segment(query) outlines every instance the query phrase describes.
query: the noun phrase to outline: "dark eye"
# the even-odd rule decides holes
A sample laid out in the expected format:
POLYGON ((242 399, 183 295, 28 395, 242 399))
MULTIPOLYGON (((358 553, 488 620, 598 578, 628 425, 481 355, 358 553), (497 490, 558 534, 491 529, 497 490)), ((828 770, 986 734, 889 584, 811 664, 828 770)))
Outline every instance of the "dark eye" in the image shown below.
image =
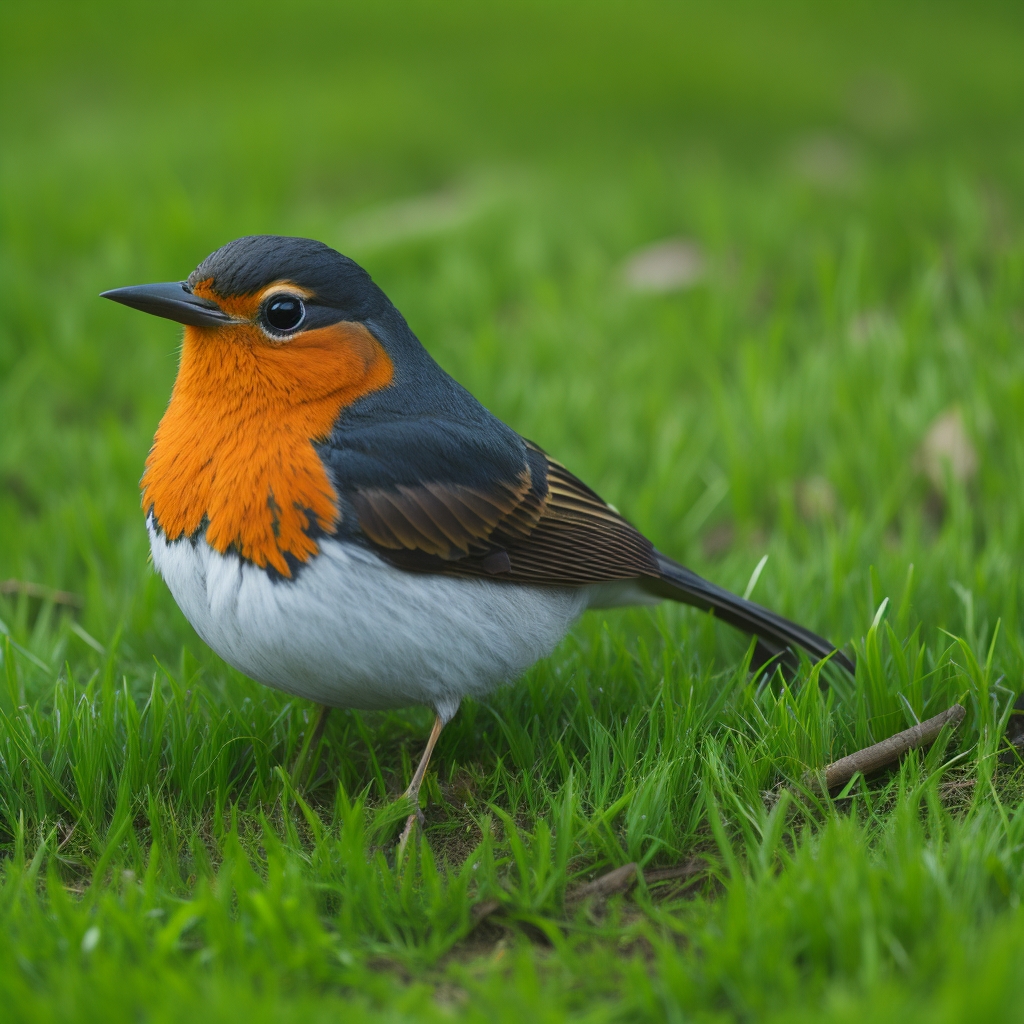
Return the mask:
POLYGON ((302 301, 295 296, 283 295, 271 299, 265 309, 265 317, 270 326, 277 331, 286 332, 293 330, 302 321, 305 311, 302 301))

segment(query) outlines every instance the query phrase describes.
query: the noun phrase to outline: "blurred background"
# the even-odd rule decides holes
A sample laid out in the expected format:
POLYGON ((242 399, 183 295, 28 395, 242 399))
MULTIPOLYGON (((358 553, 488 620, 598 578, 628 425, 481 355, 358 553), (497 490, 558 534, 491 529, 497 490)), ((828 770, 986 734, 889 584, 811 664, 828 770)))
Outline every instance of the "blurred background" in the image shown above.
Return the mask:
MULTIPOLYGON (((899 593, 915 562, 914 610, 933 626, 963 627, 966 591, 982 614, 1010 614, 1017 603, 1024 418, 1024 248, 1020 229, 1024 185, 1024 34, 1019 5, 924 3, 333 3, 165 5, 109 2, 10 4, 0 19, 0 578, 68 591, 77 629, 59 641, 84 658, 120 629, 128 661, 200 646, 150 570, 136 483, 175 374, 179 328, 99 301, 103 288, 184 277, 209 252, 238 235, 263 232, 315 236, 360 261, 391 296, 433 355, 493 411, 567 463, 673 555, 741 592, 762 554, 772 553, 755 595, 841 640, 862 633, 882 593, 899 593)), ((31 644, 34 609, 10 586, 4 617, 31 644)))

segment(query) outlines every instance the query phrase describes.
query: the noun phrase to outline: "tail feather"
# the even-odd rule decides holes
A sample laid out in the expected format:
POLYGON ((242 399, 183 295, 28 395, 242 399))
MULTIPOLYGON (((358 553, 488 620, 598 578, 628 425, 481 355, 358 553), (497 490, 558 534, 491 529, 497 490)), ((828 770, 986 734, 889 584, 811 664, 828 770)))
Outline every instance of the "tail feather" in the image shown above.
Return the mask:
POLYGON ((832 655, 831 661, 853 674, 855 670, 853 661, 828 641, 800 625, 711 583, 659 552, 655 552, 661 574, 660 579, 645 581, 646 587, 659 596, 682 602, 714 613, 717 618, 757 638, 759 649, 770 657, 779 657, 792 665, 795 660, 792 648, 801 647, 817 661, 832 655))

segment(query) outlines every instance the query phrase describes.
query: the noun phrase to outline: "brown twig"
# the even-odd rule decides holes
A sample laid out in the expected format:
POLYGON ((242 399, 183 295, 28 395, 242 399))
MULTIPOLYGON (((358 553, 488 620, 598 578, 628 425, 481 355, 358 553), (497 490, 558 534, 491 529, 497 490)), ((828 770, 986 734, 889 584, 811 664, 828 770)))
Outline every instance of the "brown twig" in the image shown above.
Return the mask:
POLYGON ((651 870, 644 872, 645 883, 649 885, 655 883, 689 878, 698 874, 707 867, 706 861, 699 857, 695 857, 682 864, 668 868, 651 870))
MULTIPOLYGON (((632 862, 606 873, 566 894, 566 903, 574 905, 588 898, 604 899, 615 894, 629 890, 640 875, 636 863, 632 862)), ((692 878, 707 867, 703 858, 694 857, 680 865, 643 872, 642 876, 646 884, 692 878)), ((471 910, 471 928, 475 928, 481 922, 502 908, 500 902, 494 898, 477 903, 471 910)))
POLYGON ((572 901, 581 900, 590 897, 604 897, 626 890, 633 884, 637 871, 637 866, 635 862, 630 862, 582 885, 569 894, 567 898, 572 901))
POLYGON ((820 791, 828 791, 844 785, 858 772, 867 775, 895 761, 910 749, 929 744, 935 740, 945 725, 955 729, 965 717, 966 712, 963 706, 956 704, 944 712, 875 744, 835 761, 817 772, 808 772, 804 780, 820 791))
POLYGON ((630 863, 609 872, 579 887, 567 895, 567 900, 571 902, 591 897, 605 897, 628 890, 641 874, 647 885, 656 883, 690 878, 698 874, 706 868, 706 863, 702 857, 694 857, 683 863, 672 867, 639 872, 635 863, 630 863))
MULTIPOLYGON (((827 791, 845 784, 858 772, 869 774, 895 761, 910 749, 929 744, 935 740, 946 725, 955 729, 967 714, 963 706, 956 704, 942 713, 873 745, 833 762, 817 773, 807 773, 805 780, 814 786, 827 791)), ((636 862, 630 862, 578 887, 566 895, 566 901, 573 904, 588 898, 603 898, 629 890, 639 874, 636 862)), ((702 858, 696 857, 676 867, 646 871, 642 876, 646 884, 689 878, 700 873, 707 865, 702 858)), ((476 905, 472 911, 473 927, 500 909, 500 902, 490 899, 476 905)))
POLYGON ((84 598, 80 595, 70 592, 52 589, 43 585, 27 581, 12 579, 0 581, 0 594, 10 595, 19 594, 77 608, 84 607, 84 598))
POLYGON ((474 905, 471 910, 472 927, 474 927, 486 918, 495 912, 500 909, 501 904, 498 900, 490 899, 474 905))

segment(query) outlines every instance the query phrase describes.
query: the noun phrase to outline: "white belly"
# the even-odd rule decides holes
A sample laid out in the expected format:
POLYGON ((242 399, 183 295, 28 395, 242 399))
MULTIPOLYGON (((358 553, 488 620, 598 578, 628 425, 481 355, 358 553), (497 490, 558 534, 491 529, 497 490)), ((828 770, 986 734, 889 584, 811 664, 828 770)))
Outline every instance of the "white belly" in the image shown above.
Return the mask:
POLYGON ((220 555, 201 540, 168 543, 149 520, 148 525, 154 564, 194 629, 211 648, 234 667, 262 683, 330 706, 379 709, 421 704, 433 707, 447 720, 465 695, 482 696, 504 681, 512 681, 537 660, 551 652, 589 602, 585 589, 534 587, 489 581, 415 574, 395 569, 363 548, 333 540, 320 540, 320 552, 292 579, 272 579, 263 571, 232 554, 220 555))

